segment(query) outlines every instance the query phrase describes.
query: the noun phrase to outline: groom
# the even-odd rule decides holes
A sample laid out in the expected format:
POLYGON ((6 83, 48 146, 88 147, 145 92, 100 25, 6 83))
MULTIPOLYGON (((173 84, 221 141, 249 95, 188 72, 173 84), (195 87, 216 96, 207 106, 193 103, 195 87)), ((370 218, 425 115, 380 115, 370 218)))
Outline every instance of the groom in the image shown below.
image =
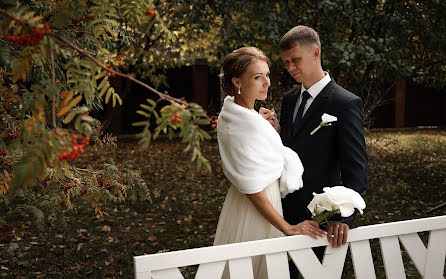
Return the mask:
MULTIPOLYGON (((307 207, 313 196, 313 192, 322 193, 324 187, 343 185, 356 191, 361 194, 365 193, 367 180, 367 157, 363 132, 362 109, 362 102, 360 98, 335 83, 328 73, 323 71, 321 64, 321 46, 318 34, 312 28, 300 25, 293 28, 284 35, 280 41, 281 56, 286 69, 297 82, 302 83, 299 87, 285 94, 282 101, 280 125, 274 112, 263 108, 259 112, 267 119, 280 134, 284 145, 292 149, 299 155, 304 167, 303 181, 305 186, 300 190, 286 196, 282 203, 285 220, 292 224, 296 224, 304 220, 312 219, 307 207), (333 122, 331 126, 323 126, 312 135, 310 134, 321 122, 321 116, 325 113, 337 117, 337 121, 333 122)), ((353 227, 354 215, 343 222, 330 222, 327 231, 328 242, 335 248, 346 244, 348 229, 353 227)), ((318 258, 322 257, 324 251, 318 251, 318 258)))

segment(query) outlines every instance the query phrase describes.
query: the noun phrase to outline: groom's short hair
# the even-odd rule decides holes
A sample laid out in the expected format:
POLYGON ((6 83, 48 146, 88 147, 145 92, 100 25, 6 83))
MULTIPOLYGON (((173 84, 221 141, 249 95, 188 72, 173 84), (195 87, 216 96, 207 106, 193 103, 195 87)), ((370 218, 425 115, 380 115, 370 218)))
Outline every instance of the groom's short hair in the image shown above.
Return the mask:
POLYGON ((281 39, 279 45, 281 51, 288 50, 292 48, 298 43, 302 46, 307 46, 312 44, 316 44, 319 49, 321 49, 321 45, 319 37, 316 31, 310 27, 302 25, 298 25, 289 30, 281 39))

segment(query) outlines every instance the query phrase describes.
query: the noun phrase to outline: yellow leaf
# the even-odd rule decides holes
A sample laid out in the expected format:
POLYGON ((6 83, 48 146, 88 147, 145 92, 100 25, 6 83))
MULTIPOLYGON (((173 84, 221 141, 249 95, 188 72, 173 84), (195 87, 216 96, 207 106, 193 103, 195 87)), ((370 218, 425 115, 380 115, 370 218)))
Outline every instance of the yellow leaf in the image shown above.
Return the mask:
POLYGON ((29 24, 33 24, 38 21, 39 21, 44 17, 40 16, 36 16, 38 17, 35 17, 29 20, 28 22, 29 24))
POLYGON ((70 101, 74 95, 74 91, 72 90, 68 91, 64 91, 62 92, 62 96, 66 94, 68 95, 64 98, 63 104, 62 102, 61 106, 65 106, 70 101))
POLYGON ((6 193, 7 193, 7 192, 9 188, 8 184, 6 182, 0 181, 0 195, 2 195, 6 193), (1 185, 3 184, 6 186, 1 185))
POLYGON ((10 176, 6 169, 3 170, 5 176, 8 182, 9 180, 10 182, 10 176))
POLYGON ((9 25, 7 29, 8 32, 15 24, 17 22, 14 20, 12 20, 9 25))
POLYGON ((45 121, 45 119, 44 108, 40 102, 36 101, 36 106, 38 110, 38 112, 37 119, 42 123, 46 122, 45 121))
MULTIPOLYGON (((80 95, 78 96, 70 102, 70 104, 61 108, 59 112, 57 114, 59 117, 63 115, 68 112, 71 108, 78 104, 82 99, 82 95, 80 95)), ((68 99, 69 95, 67 98, 68 99)))
POLYGON ((70 102, 69 106, 72 107, 76 106, 82 99, 82 95, 80 95, 78 96, 70 102))
POLYGON ((20 73, 20 76, 23 81, 26 81, 26 64, 25 66, 25 70, 20 73))
POLYGON ((70 107, 68 106, 64 106, 66 107, 62 107, 57 114, 58 118, 59 117, 65 114, 66 113, 70 110, 70 107))

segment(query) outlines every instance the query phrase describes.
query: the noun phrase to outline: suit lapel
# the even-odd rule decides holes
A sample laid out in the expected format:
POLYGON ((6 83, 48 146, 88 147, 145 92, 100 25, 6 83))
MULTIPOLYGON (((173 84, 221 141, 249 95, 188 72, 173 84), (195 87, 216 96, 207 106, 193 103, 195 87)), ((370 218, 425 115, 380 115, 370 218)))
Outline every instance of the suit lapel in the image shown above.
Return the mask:
POLYGON ((333 90, 335 83, 332 79, 316 97, 307 110, 304 115, 297 129, 296 128, 292 136, 296 136, 309 121, 316 112, 320 111, 320 110, 327 100, 330 93, 333 90))

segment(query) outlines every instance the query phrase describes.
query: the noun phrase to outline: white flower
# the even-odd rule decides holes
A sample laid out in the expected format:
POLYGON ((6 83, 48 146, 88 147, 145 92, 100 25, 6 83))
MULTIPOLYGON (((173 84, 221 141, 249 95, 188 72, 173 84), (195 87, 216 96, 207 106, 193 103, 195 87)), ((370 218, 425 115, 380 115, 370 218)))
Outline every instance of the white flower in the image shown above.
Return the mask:
POLYGON ((313 193, 314 197, 310 203, 307 207, 311 212, 313 216, 316 215, 320 214, 324 211, 333 211, 333 206, 332 208, 333 203, 325 193, 323 194, 319 194, 313 193))
POLYGON ((329 126, 333 125, 330 123, 337 121, 337 117, 330 115, 331 114, 324 113, 321 118, 322 120, 322 122, 309 134, 312 135, 317 132, 320 128, 325 126, 329 126))
POLYGON ((329 123, 337 121, 337 117, 331 115, 326 113, 324 113, 321 118, 322 118, 322 121, 321 126, 322 124, 323 123, 327 124, 329 123))
POLYGON ((340 211, 342 217, 347 217, 353 214, 355 208, 358 209, 361 214, 363 214, 363 210, 366 206, 365 202, 359 193, 351 189, 347 188, 343 186, 335 186, 333 187, 326 187, 323 189, 324 191, 337 206, 338 204, 340 211))
POLYGON ((324 193, 320 194, 313 193, 314 197, 313 199, 307 207, 311 212, 313 216, 321 214, 324 211, 334 211, 339 210, 342 217, 347 217, 351 216, 354 212, 356 207, 362 215, 363 210, 366 206, 365 202, 359 193, 351 189, 347 188, 343 186, 336 186, 332 187, 327 187, 323 188, 324 193))

